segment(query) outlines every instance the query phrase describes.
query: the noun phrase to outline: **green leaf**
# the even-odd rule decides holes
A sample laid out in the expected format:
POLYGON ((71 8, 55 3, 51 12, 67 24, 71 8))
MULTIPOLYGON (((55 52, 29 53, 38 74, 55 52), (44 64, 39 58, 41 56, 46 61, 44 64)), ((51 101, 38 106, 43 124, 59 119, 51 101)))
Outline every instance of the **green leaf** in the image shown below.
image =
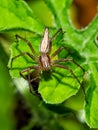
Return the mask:
MULTIPOLYGON (((22 53, 23 52, 30 52, 32 54, 30 47, 23 41, 21 40, 18 42, 16 42, 12 44, 11 49, 11 56, 9 61, 8 66, 10 69, 10 73, 12 77, 12 78, 16 78, 14 77, 19 78, 20 76, 20 74, 19 74, 21 70, 28 68, 30 66, 35 65, 35 62, 29 57, 27 55, 21 56, 12 61, 12 58, 22 53)), ((33 38, 35 37, 27 39, 31 42, 32 47, 34 47, 34 49, 38 52, 39 45, 40 41, 40 38, 38 37, 33 38)))
POLYGON ((4 0, 0 0, 0 13, 1 11, 0 16, 0 32, 9 31, 9 30, 13 30, 17 29, 18 30, 20 29, 29 31, 39 33, 37 34, 42 34, 43 28, 44 30, 44 25, 37 19, 32 11, 26 3, 22 0, 10 0, 8 1, 4 0))
MULTIPOLYGON (((79 89, 80 85, 75 78, 71 75, 69 71, 61 68, 57 68, 53 67, 52 73, 47 72, 43 72, 43 73, 40 78, 40 83, 39 88, 38 90, 42 97, 45 102, 53 104, 61 103, 62 102, 71 96, 77 93, 78 89, 79 89), (48 78, 45 78, 46 77, 48 78)), ((38 66, 38 63, 36 63, 29 57, 27 55, 21 56, 13 60, 13 62, 11 62, 11 59, 19 54, 23 52, 29 52, 31 55, 32 53, 28 45, 24 42, 20 40, 19 42, 14 43, 11 47, 11 57, 9 63, 10 73, 13 78, 16 77, 20 77, 20 71, 25 69, 29 67, 29 66, 33 66, 37 64, 38 66)), ((70 66, 73 71, 74 71, 75 75, 77 75, 78 76, 80 81, 82 82, 82 70, 74 64, 67 63, 66 65, 70 66)), ((28 40, 32 43, 31 44, 36 51, 37 52, 38 52, 39 44, 41 40, 41 38, 39 37, 28 38, 30 39, 28 40)), ((55 51, 54 48, 53 51, 55 51)), ((56 45, 55 46, 57 49, 56 45)), ((57 38, 56 40, 58 40, 57 38)))
MULTIPOLYGON (((78 92, 80 85, 73 77, 68 70, 65 70, 61 68, 55 68, 54 66, 53 71, 54 72, 50 72, 50 75, 48 71, 46 75, 45 73, 44 80, 43 78, 42 80, 41 78, 39 89, 38 89, 43 99, 46 103, 55 104, 61 103, 62 102, 67 99, 71 96, 76 94, 78 92), (45 78, 45 77, 49 77, 47 78, 45 78)), ((81 77, 81 78, 78 79, 81 79, 82 81, 82 75, 80 75, 81 77)), ((79 70, 78 70, 79 72, 80 73, 82 72, 79 70)), ((76 72, 76 76, 77 74, 78 72, 76 72)), ((79 77, 79 75, 78 76, 79 77)))
POLYGON ((50 9, 50 10, 53 14, 54 22, 55 20, 55 25, 57 28, 61 26, 60 23, 59 18, 58 18, 55 10, 53 6, 54 5, 50 3, 52 2, 48 0, 44 0, 44 1, 48 6, 50 9))
MULTIPOLYGON (((64 65, 68 65, 74 72, 81 82, 83 81, 85 87, 88 86, 88 89, 86 95, 87 102, 85 104, 85 110, 87 123, 92 127, 98 127, 97 105, 95 104, 98 104, 97 99, 98 99, 97 95, 98 79, 97 81, 98 73, 98 46, 96 46, 95 42, 95 38, 97 35, 98 30, 97 27, 98 20, 98 16, 96 16, 90 24, 85 28, 81 30, 77 30, 72 24, 71 20, 70 19, 70 8, 72 1, 73 0, 62 0, 62 2, 61 2, 57 0, 44 0, 49 7, 54 17, 57 29, 59 27, 61 27, 65 33, 64 36, 64 41, 63 45, 68 46, 73 49, 71 51, 75 50, 75 54, 73 56, 71 53, 69 57, 73 57, 76 61, 77 62, 83 66, 90 76, 90 80, 88 80, 88 84, 84 83, 86 82, 86 75, 84 78, 84 82, 82 78, 82 74, 81 70, 74 65, 69 63, 67 64, 62 64, 64 65)), ((78 83, 67 70, 61 68, 57 68, 53 67, 50 73, 43 73, 40 78, 40 82, 38 90, 41 95, 43 99, 46 103, 56 104, 62 102, 71 96, 76 94, 78 91, 80 86, 78 83)), ((3 13, 1 15, 2 17, 1 22, 0 20, 1 31, 4 31, 12 29, 19 29, 19 28, 42 34, 44 26, 36 18, 32 12, 26 4, 22 1, 17 1, 13 0, 8 2, 6 1, 2 2, 1 0, 0 4, 0 8, 3 13), (3 14, 7 15, 7 11, 8 12, 10 19, 5 19, 8 17, 3 17, 3 14), (15 19, 16 20, 12 23, 11 19, 15 19), (4 21, 6 21, 6 24, 4 24, 4 21), (21 16, 25 16, 26 17, 21 17, 21 16)), ((26 51, 31 53, 31 51, 28 47, 25 42, 20 41, 19 43, 14 43, 11 48, 12 52, 11 57, 9 62, 9 66, 11 69, 10 71, 12 77, 20 77, 19 72, 27 67, 32 65, 36 65, 36 63, 27 56, 20 57, 14 60, 11 68, 11 62, 11 58, 21 53, 26 51)), ((35 38, 30 38, 31 43, 35 50, 38 52, 38 47, 41 40, 40 36, 35 38)), ((55 48, 59 48, 63 44, 60 42, 54 42, 55 48)), ((66 53, 62 52, 61 54, 56 57, 56 58, 60 58, 65 57, 66 53)))
POLYGON ((13 126, 14 122, 13 124, 11 113, 12 115, 11 111, 12 113, 11 109, 12 110, 13 92, 13 87, 11 85, 11 80, 10 76, 8 72, 8 70, 6 66, 7 62, 8 62, 8 58, 6 54, 2 48, 0 44, 0 55, 3 57, 0 57, 0 129, 9 130, 11 130, 13 126), (5 123, 6 125, 3 124, 5 123))
POLYGON ((98 21, 98 16, 96 16, 93 20, 89 25, 89 26, 81 30, 77 30, 72 24, 70 17, 70 7, 72 3, 72 0, 63 0, 62 2, 58 2, 58 0, 47 0, 48 5, 52 5, 48 7, 52 8, 50 9, 53 10, 54 8, 55 12, 52 11, 53 14, 57 16, 57 19, 58 17, 62 28, 64 31, 65 32, 66 32, 64 36, 66 43, 68 44, 78 51, 81 56, 85 57, 87 61, 90 60, 95 60, 95 62, 98 58, 98 47, 96 46, 94 41, 98 31, 97 25, 98 21), (92 52, 91 50, 92 48, 92 52))
POLYGON ((63 29, 66 33, 65 32, 64 38, 66 42, 69 46, 71 46, 76 50, 77 50, 79 54, 83 57, 84 57, 85 61, 83 61, 84 67, 88 72, 88 74, 91 73, 92 77, 89 81, 89 88, 86 94, 87 95, 87 99, 89 102, 88 104, 87 101, 85 105, 86 117, 87 121, 91 128, 92 127, 98 127, 98 119, 97 106, 98 102, 97 99, 98 99, 97 95, 98 79, 97 81, 98 73, 98 46, 96 46, 95 41, 95 39, 98 34, 98 27, 97 29, 98 23, 98 14, 87 27, 81 30, 77 30, 72 24, 70 17, 70 7, 72 3, 72 0, 63 0, 62 3, 58 2, 58 0, 48 0, 47 3, 50 3, 46 5, 52 5, 50 6, 51 10, 56 10, 55 11, 55 13, 52 12, 56 18, 58 18, 60 22, 60 24, 63 29))
POLYGON ((98 73, 98 65, 94 63, 89 63, 92 73, 91 72, 89 87, 87 91, 87 97, 86 95, 87 103, 85 105, 86 118, 86 122, 88 123, 91 128, 98 128, 98 117, 97 119, 98 115, 98 104, 97 106, 98 102, 98 79, 97 81, 98 73))

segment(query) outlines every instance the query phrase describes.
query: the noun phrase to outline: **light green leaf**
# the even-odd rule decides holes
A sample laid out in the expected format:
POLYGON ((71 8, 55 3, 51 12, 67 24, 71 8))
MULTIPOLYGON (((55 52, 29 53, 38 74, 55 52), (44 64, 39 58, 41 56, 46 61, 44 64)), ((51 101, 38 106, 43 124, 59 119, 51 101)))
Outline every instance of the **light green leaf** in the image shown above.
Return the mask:
POLYGON ((4 0, 0 0, 0 13, 1 11, 0 16, 0 32, 8 31, 9 30, 13 30, 17 29, 18 30, 20 29, 29 31, 39 33, 37 34, 42 34, 43 28, 44 30, 44 25, 37 19, 39 18, 36 18, 34 14, 27 4, 22 0, 7 0, 9 1, 4 0))
MULTIPOLYGON (((78 92, 80 85, 74 77, 73 79, 73 77, 68 70, 65 70, 61 68, 53 68, 53 72, 50 72, 51 73, 52 73, 50 76, 49 72, 44 76, 45 77, 47 77, 47 79, 45 78, 46 79, 41 79, 39 88, 39 92, 41 95, 43 99, 46 103, 55 104, 61 103, 62 102, 67 99, 73 95, 74 95, 78 92)), ((77 71, 80 71, 75 74, 80 73, 80 77, 79 79, 82 83, 81 79, 82 81, 82 75, 80 70, 77 71)), ((79 75, 78 76, 79 78, 79 75)))

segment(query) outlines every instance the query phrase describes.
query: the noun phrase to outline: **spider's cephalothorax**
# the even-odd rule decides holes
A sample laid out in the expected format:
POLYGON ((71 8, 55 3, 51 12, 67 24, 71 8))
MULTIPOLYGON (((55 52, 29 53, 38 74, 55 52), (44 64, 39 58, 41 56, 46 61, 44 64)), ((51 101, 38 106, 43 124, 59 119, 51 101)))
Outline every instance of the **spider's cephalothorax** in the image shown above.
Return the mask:
POLYGON ((39 66, 42 71, 46 71, 51 69, 51 62, 50 58, 48 54, 41 54, 41 56, 39 58, 39 66))
MULTIPOLYGON (((32 59, 32 60, 37 62, 38 64, 34 66, 29 66, 29 67, 25 69, 20 71, 20 75, 25 79, 28 80, 29 85, 31 93, 32 88, 32 84, 30 84, 34 81, 39 80, 39 75, 43 73, 43 71, 50 71, 52 67, 57 67, 62 68, 68 70, 71 74, 77 81, 80 85, 81 87, 81 83, 78 78, 74 73, 72 69, 68 66, 62 65, 58 63, 63 62, 71 62, 79 67, 80 67, 83 72, 84 75, 85 70, 75 61, 71 58, 66 58, 54 60, 53 58, 59 53, 63 50, 65 49, 69 54, 70 52, 69 48, 68 48, 64 46, 62 46, 56 50, 53 54, 50 55, 51 48, 52 46, 52 42, 57 34, 63 30, 61 29, 59 29, 52 37, 51 39, 49 36, 49 30, 50 29, 46 28, 44 33, 43 38, 40 45, 39 52, 40 50, 40 54, 39 57, 33 48, 30 42, 26 39, 18 35, 16 35, 17 41, 18 39, 19 38, 26 42, 27 46, 28 45, 32 52, 32 54, 28 52, 24 52, 12 58, 12 60, 11 65, 13 61, 13 60, 21 56, 26 55, 32 59), (35 75, 33 74, 31 74, 31 70, 34 70, 35 75), (25 72, 27 72, 27 76, 24 75, 25 72), (31 76, 32 75, 34 76, 31 76)), ((82 87, 83 91, 85 90, 82 87)))

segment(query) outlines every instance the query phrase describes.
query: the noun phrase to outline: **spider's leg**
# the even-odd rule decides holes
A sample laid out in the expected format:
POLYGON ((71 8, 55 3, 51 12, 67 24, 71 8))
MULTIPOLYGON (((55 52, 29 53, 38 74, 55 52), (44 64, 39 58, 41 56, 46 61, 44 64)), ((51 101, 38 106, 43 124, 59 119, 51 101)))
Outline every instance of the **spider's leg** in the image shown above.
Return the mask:
POLYGON ((39 76, 38 76, 34 78, 29 81, 32 82, 36 80, 37 79, 39 79, 39 76))
POLYGON ((31 59, 35 61, 35 57, 28 52, 24 52, 12 58, 11 63, 11 68, 12 66, 13 60, 14 60, 19 57, 25 55, 29 56, 31 59))
POLYGON ((53 66, 61 68, 68 70, 71 74, 77 81, 80 85, 80 86, 82 89, 85 96, 86 97, 85 91, 83 86, 82 85, 82 84, 74 73, 70 67, 58 64, 54 64, 53 66))
POLYGON ((38 66, 31 66, 26 69, 20 71, 20 76, 27 80, 28 80, 29 85, 29 89, 32 94, 36 95, 36 93, 34 93, 33 88, 31 82, 37 79, 39 77, 36 77, 31 80, 30 75, 30 70, 33 69, 38 69, 38 66), (25 72, 27 72, 27 77, 22 74, 25 72))
POLYGON ((30 69, 28 69, 27 73, 28 71, 28 77, 29 89, 32 94, 35 94, 33 90, 32 83, 31 85, 30 73, 30 69))
POLYGON ((53 63, 55 64, 61 62, 71 62, 78 66, 79 67, 80 67, 83 72, 84 75, 85 71, 84 68, 77 63, 73 58, 64 58, 66 59, 62 59, 54 60, 53 63))
POLYGON ((18 42, 18 39, 22 39, 29 47, 34 55, 37 56, 36 52, 35 51, 30 42, 31 41, 29 41, 26 39, 16 34, 15 37, 16 35, 16 39, 18 42))
POLYGON ((29 67, 20 71, 20 76, 27 80, 29 78, 25 78, 27 77, 22 74, 26 72, 28 73, 28 71, 30 71, 32 69, 36 70, 37 68, 38 70, 38 66, 29 66, 29 67))
POLYGON ((71 53, 71 51, 68 47, 62 46, 56 50, 51 56, 51 58, 53 58, 59 53, 63 50, 65 50, 69 53, 71 53))
POLYGON ((55 38, 62 30, 61 28, 50 38, 50 42, 52 42, 55 38))

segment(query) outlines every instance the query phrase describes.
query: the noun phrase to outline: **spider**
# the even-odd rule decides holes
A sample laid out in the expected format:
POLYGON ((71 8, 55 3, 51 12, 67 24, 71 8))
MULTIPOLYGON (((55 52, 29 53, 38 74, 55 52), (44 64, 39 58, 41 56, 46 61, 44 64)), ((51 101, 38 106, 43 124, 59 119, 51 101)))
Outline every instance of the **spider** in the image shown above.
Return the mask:
POLYGON ((12 67, 12 61, 21 56, 26 55, 32 59, 34 61, 38 63, 37 65, 33 66, 29 66, 29 67, 25 69, 20 71, 20 76, 21 76, 28 81, 29 85, 30 92, 32 92, 32 86, 31 82, 38 80, 39 80, 39 75, 43 73, 44 71, 48 71, 51 70, 52 67, 57 67, 65 69, 69 71, 75 80, 77 80, 77 81, 80 85, 80 87, 81 85, 84 93, 85 93, 84 89, 82 85, 82 84, 74 73, 72 69, 68 66, 62 65, 58 63, 65 62, 71 62, 77 66, 78 67, 80 67, 84 74, 85 70, 72 58, 66 58, 55 60, 53 60, 54 57, 59 54, 62 50, 67 50, 65 51, 69 52, 69 48, 68 48, 64 46, 62 46, 56 50, 53 54, 50 55, 51 50, 52 46, 52 42, 58 33, 59 33, 63 30, 60 28, 50 39, 49 35, 49 31, 48 27, 46 27, 44 33, 43 37, 41 42, 39 52, 40 50, 40 55, 38 56, 31 44, 28 40, 18 35, 16 35, 16 38, 17 40, 20 39, 22 40, 28 45, 32 52, 32 54, 31 54, 28 52, 24 52, 12 58, 11 65, 12 67), (31 70, 34 70, 34 72, 37 72, 36 77, 33 75, 34 76, 30 76, 32 75, 31 70), (27 74, 27 76, 24 76, 25 71, 27 74))

